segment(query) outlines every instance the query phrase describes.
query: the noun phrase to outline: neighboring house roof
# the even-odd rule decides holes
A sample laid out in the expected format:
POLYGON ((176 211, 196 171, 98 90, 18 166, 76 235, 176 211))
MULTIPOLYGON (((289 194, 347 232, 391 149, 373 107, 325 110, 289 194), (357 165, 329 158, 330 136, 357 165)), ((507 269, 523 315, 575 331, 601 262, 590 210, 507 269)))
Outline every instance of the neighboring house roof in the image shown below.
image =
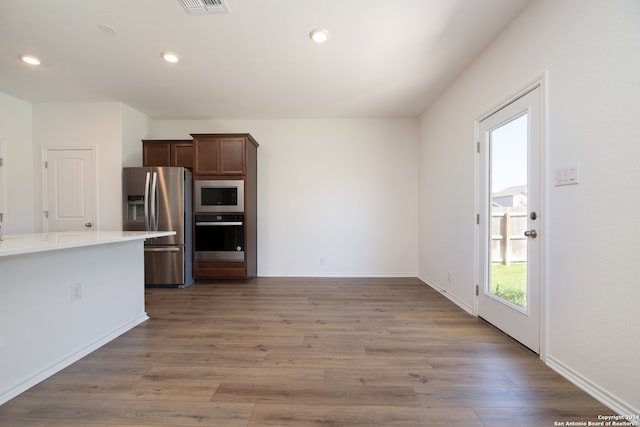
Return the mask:
POLYGON ((492 198, 501 197, 514 196, 527 193, 527 185, 520 185, 516 186, 508 187, 498 192, 492 193, 492 198))
POLYGON ((491 198, 492 202, 492 206, 497 207, 508 208, 512 208, 516 206, 521 206, 526 204, 527 194, 527 186, 525 185, 516 186, 508 187, 498 192, 492 194, 491 198))

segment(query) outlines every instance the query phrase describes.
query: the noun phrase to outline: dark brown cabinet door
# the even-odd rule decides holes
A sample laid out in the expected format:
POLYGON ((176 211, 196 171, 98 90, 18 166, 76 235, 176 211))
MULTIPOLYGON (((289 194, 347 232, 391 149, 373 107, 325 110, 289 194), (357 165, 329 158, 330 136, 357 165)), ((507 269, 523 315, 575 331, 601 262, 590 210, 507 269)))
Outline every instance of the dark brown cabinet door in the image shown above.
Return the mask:
POLYGON ((219 141, 217 138, 205 137, 194 138, 194 173, 199 176, 208 175, 219 175, 219 156, 220 158, 219 141))
POLYGON ((219 140, 220 159, 219 164, 219 173, 224 175, 245 174, 245 142, 244 138, 224 138, 219 140))
POLYGON ((171 145, 167 142, 143 142, 143 166, 171 166, 171 145))
POLYGON ((179 166, 193 169, 193 145, 191 140, 143 140, 143 166, 151 167, 154 166, 179 166))
POLYGON ((189 169, 193 169, 193 145, 190 141, 189 143, 176 143, 171 145, 171 162, 172 166, 177 166, 184 167, 189 169))
POLYGON ((245 164, 245 138, 239 137, 203 136, 194 136, 194 159, 195 157, 194 171, 195 175, 200 176, 225 175, 244 175, 246 171, 245 164))

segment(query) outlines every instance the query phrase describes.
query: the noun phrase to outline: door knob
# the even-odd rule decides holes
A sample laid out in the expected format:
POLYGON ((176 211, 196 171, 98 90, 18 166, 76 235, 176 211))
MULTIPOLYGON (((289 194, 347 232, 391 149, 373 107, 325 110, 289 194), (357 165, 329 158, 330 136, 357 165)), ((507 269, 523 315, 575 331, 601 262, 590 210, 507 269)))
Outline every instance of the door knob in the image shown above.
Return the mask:
POLYGON ((84 224, 86 226, 84 227, 91 228, 93 224, 90 222, 88 222, 84 224))
POLYGON ((533 230, 528 230, 524 232, 524 234, 526 237, 535 238, 537 237, 537 232, 534 228, 533 230))

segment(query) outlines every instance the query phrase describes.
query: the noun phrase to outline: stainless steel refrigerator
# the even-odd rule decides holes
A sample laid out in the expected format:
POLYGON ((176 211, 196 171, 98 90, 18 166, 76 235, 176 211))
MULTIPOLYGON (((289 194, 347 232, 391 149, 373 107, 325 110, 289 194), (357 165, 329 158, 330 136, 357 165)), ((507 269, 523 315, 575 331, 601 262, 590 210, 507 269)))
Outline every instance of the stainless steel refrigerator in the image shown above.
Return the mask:
POLYGON ((192 263, 192 176, 190 170, 180 167, 129 167, 123 169, 123 230, 128 231, 175 231, 177 235, 145 240, 145 286, 174 286, 185 287, 193 284, 192 263))

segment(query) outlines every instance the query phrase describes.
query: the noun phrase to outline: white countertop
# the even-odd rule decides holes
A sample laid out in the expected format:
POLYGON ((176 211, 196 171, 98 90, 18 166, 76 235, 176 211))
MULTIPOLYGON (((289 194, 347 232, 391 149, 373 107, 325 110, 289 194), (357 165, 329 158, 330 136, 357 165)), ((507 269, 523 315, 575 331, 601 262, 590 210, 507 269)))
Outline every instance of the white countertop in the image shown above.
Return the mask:
POLYGON ((175 235, 176 231, 143 232, 145 231, 69 231, 65 232, 35 233, 3 235, 0 244, 0 257, 7 256, 81 247, 135 240, 140 240, 175 235))

